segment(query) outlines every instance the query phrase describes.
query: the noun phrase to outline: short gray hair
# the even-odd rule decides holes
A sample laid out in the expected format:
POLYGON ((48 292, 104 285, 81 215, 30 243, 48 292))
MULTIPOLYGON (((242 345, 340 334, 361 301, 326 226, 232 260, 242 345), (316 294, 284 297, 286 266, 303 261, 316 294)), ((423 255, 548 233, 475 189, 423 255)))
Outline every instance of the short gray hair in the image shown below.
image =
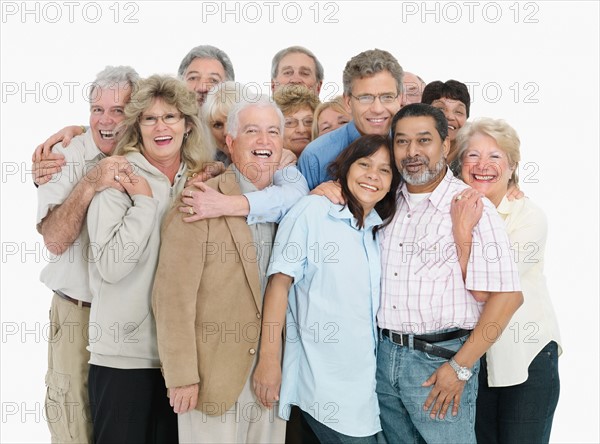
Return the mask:
POLYGON ((352 92, 352 81, 358 78, 370 77, 380 72, 388 70, 396 82, 398 95, 402 93, 402 84, 403 70, 395 57, 390 53, 384 50, 376 49, 365 51, 351 58, 347 63, 343 72, 343 85, 344 95, 349 96, 352 92))
POLYGON ((283 137, 285 119, 282 112, 274 101, 271 100, 267 95, 261 94, 253 95, 243 94, 238 102, 235 103, 231 109, 227 117, 227 134, 234 138, 237 137, 239 128, 239 114, 248 107, 273 108, 276 112, 280 121, 280 129, 281 137, 283 137))
POLYGON ((317 83, 322 82, 324 78, 324 69, 322 65, 315 55, 309 50, 301 46, 290 46, 292 47, 285 48, 276 53, 272 60, 271 73, 271 78, 272 80, 276 78, 278 73, 279 64, 282 58, 289 54, 294 53, 300 53, 304 54, 313 59, 316 69, 316 79, 317 83))
POLYGON ((130 66, 106 66, 105 69, 98 73, 95 80, 92 85, 89 92, 89 101, 92 102, 95 97, 95 92, 97 88, 101 89, 120 88, 129 87, 133 93, 134 88, 140 79, 140 77, 136 71, 130 66))
POLYGON ((185 72, 194 59, 198 58, 203 59, 214 59, 220 62, 224 69, 225 73, 225 80, 235 81, 235 76, 234 69, 231 61, 228 55, 220 49, 210 45, 199 45, 201 46, 194 47, 183 59, 180 64, 178 71, 178 76, 183 79, 185 72))

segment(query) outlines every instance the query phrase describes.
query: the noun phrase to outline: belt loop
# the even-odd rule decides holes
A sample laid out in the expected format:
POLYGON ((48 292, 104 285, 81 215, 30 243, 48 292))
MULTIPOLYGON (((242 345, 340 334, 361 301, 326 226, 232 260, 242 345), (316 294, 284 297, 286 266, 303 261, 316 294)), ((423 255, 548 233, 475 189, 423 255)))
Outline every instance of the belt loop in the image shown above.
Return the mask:
POLYGON ((409 334, 408 337, 408 347, 410 350, 414 350, 414 336, 413 334, 409 334))
POLYGON ((82 300, 78 300, 77 304, 79 309, 81 310, 83 307, 83 302, 82 300))
POLYGON ((378 337, 379 341, 381 342, 383 339, 382 329, 378 327, 377 329, 378 337))

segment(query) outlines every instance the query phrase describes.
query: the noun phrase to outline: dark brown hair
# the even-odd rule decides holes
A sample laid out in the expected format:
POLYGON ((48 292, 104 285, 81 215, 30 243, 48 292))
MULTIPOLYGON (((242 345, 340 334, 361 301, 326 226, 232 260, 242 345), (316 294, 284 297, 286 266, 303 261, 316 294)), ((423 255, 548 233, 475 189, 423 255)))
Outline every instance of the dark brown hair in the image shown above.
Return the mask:
POLYGON ((328 172, 334 179, 339 181, 346 204, 356 219, 359 227, 363 228, 365 215, 362 206, 349 190, 347 179, 348 173, 352 164, 359 159, 372 156, 382 147, 388 150, 390 157, 390 164, 392 172, 392 178, 390 190, 381 201, 376 204, 375 209, 384 223, 373 228, 373 236, 375 237, 376 232, 386 226, 391 220, 396 210, 396 195, 398 187, 401 182, 401 177, 395 165, 395 159, 390 139, 386 136, 372 134, 363 136, 353 142, 339 154, 337 158, 329 165, 328 172))

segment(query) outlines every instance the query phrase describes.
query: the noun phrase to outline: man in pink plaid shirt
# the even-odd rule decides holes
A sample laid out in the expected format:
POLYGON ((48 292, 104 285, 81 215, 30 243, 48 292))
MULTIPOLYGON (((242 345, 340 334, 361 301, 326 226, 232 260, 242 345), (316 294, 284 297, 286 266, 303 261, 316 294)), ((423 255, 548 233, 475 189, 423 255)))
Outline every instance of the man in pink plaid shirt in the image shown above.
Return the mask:
POLYGON ((418 442, 475 443, 474 425, 479 359, 497 338, 523 300, 516 265, 511 255, 509 241, 502 221, 493 204, 453 176, 445 163, 449 148, 448 124, 441 110, 423 104, 412 104, 403 108, 392 120, 392 137, 396 164, 406 183, 398 194, 398 211, 382 237, 382 286, 381 303, 377 318, 380 335, 378 353, 377 386, 383 431, 388 442, 418 442), (461 199, 469 199, 483 214, 475 229, 459 238, 472 240, 469 244, 455 245, 453 234, 463 227, 452 225, 451 211, 460 211, 453 203, 461 199))

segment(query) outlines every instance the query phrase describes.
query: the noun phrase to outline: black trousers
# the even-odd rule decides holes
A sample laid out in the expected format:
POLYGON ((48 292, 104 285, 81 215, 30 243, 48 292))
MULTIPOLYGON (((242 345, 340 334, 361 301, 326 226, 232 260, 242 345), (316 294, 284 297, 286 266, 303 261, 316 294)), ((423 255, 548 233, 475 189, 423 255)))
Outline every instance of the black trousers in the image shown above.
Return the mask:
POLYGON ((166 387, 160 369, 119 369, 90 365, 88 384, 90 404, 93 423, 94 444, 135 443, 159 443, 172 444, 178 442, 177 417, 169 403, 166 387))

